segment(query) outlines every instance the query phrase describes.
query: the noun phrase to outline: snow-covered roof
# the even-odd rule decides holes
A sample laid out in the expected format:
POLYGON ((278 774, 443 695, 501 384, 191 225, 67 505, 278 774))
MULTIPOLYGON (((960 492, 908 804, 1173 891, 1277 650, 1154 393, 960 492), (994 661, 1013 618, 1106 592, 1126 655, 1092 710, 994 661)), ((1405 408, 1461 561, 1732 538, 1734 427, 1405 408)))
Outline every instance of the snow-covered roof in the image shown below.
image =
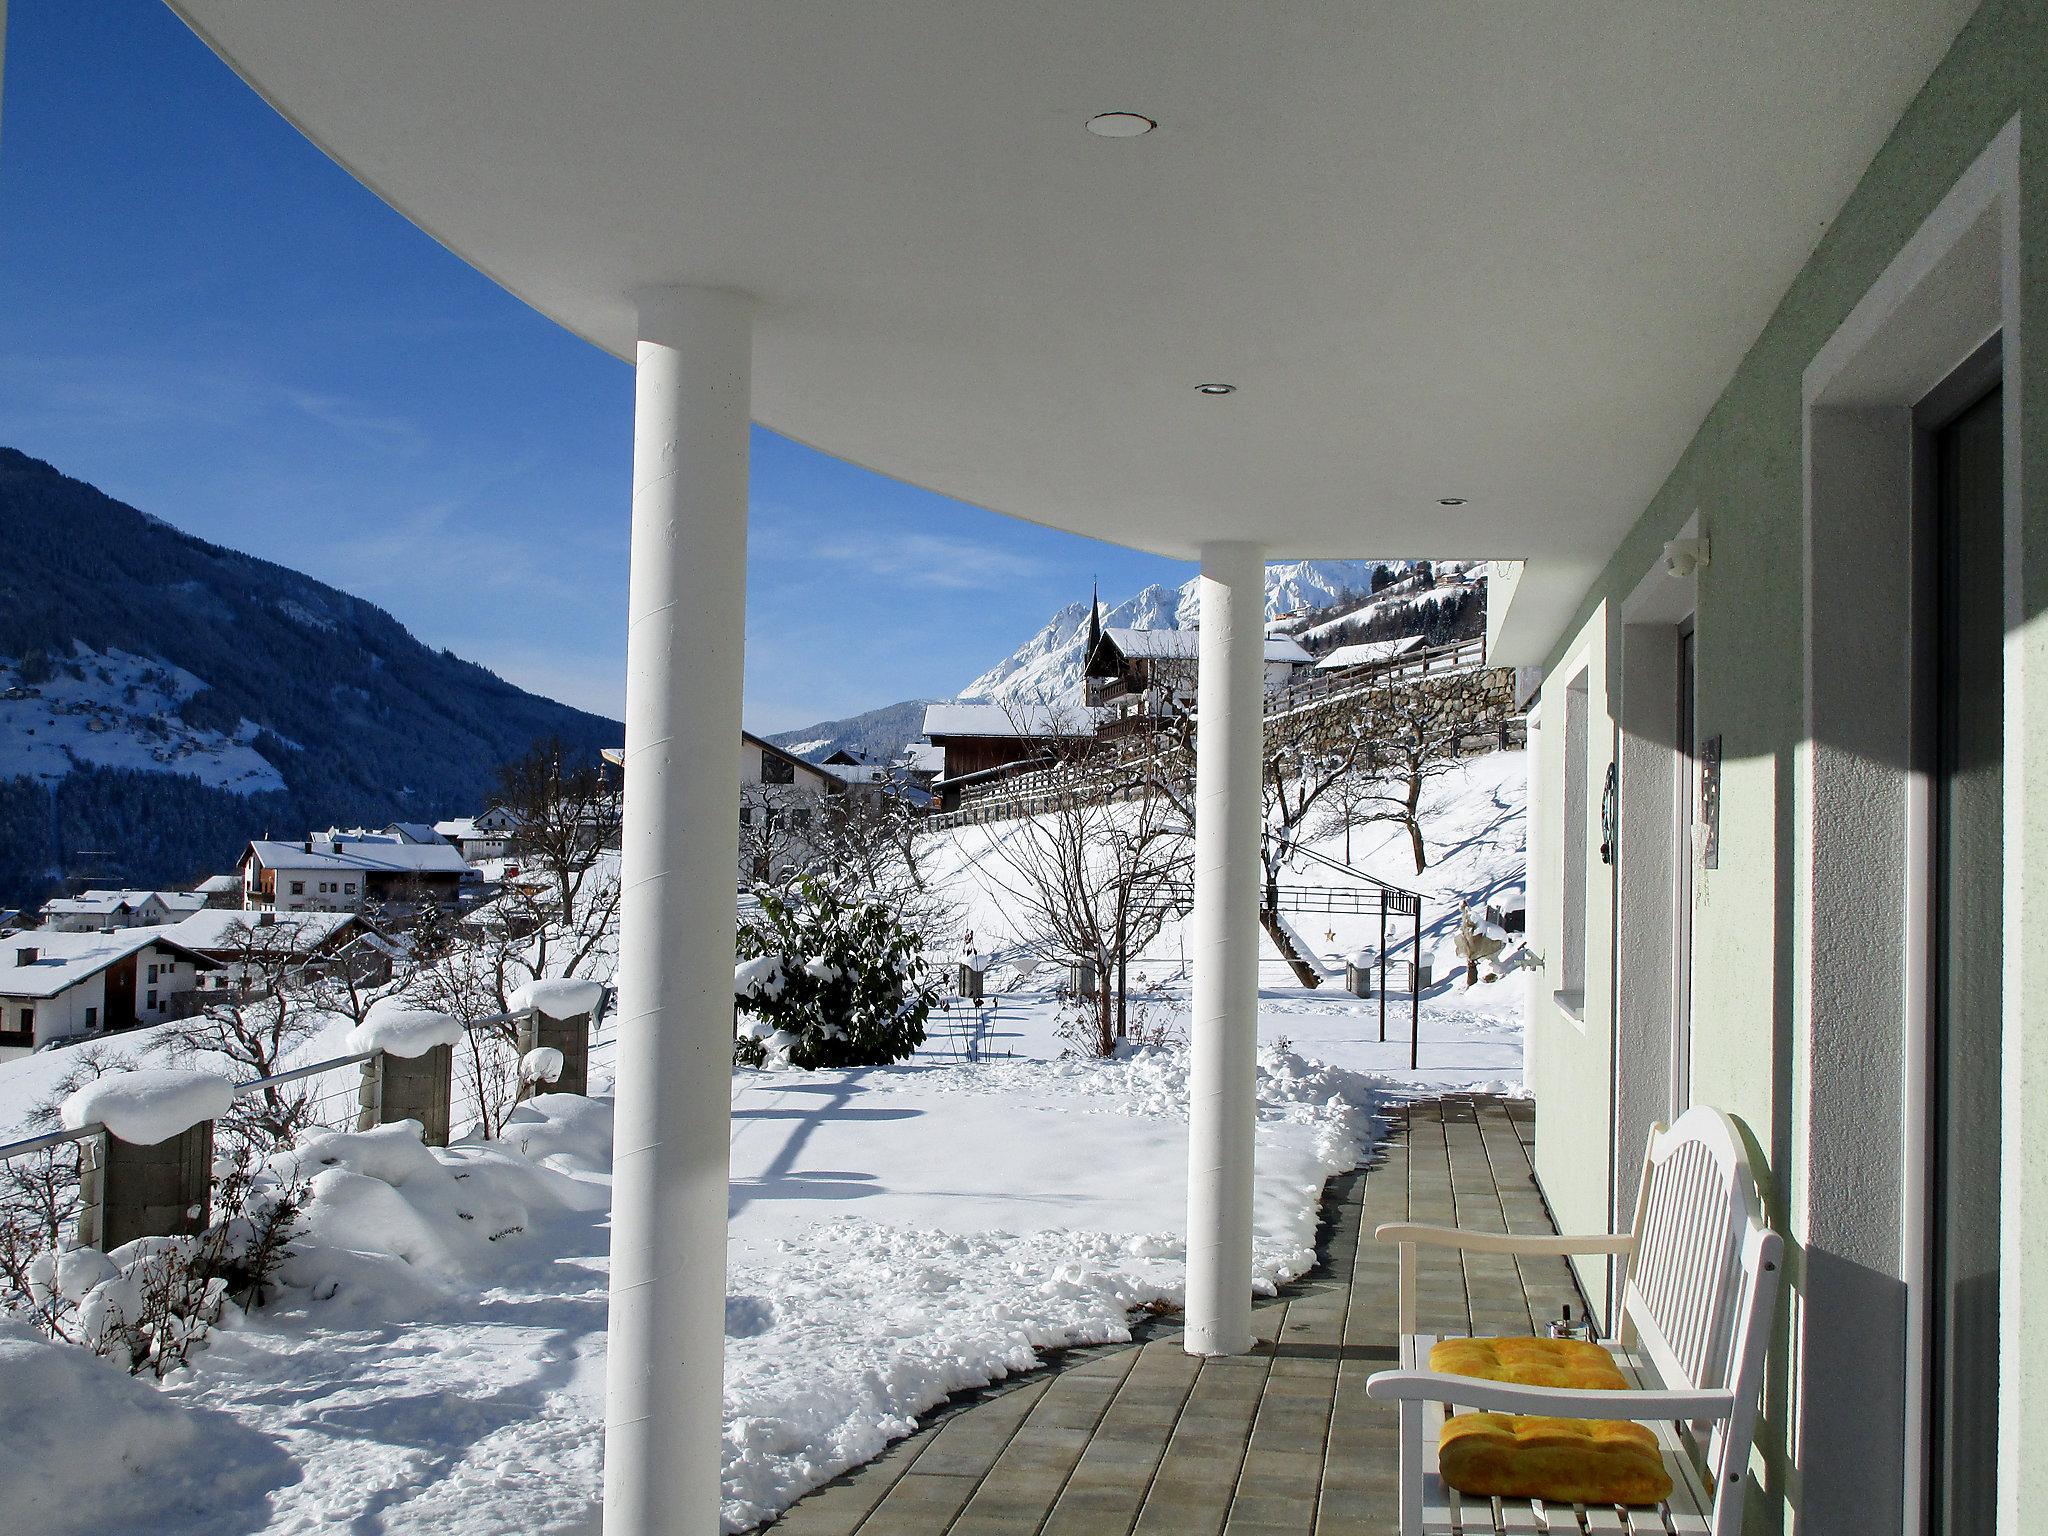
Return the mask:
POLYGON ((1422 647, 1422 636, 1408 636, 1397 639, 1361 643, 1343 646, 1331 652, 1316 663, 1317 670, 1336 670, 1384 662, 1422 647))
POLYGON ((415 822, 394 822, 385 826, 384 831, 399 838, 403 842, 430 845, 438 843, 443 840, 436 827, 431 824, 415 822))
POLYGON ((262 867, 273 869, 362 871, 419 874, 462 874, 469 868, 458 849, 443 841, 427 844, 404 843, 388 838, 354 837, 345 835, 335 842, 322 837, 296 842, 253 840, 246 856, 253 856, 262 867))
POLYGON ((944 749, 929 742, 916 742, 906 747, 903 760, 912 771, 922 773, 927 772, 936 774, 942 772, 944 767, 944 749))
POLYGON ((204 896, 198 893, 171 890, 157 891, 142 889, 92 889, 73 897, 52 898, 41 909, 46 916, 105 915, 124 910, 139 910, 154 896, 166 910, 174 912, 192 912, 204 907, 204 896))
POLYGON ((1083 736, 1094 734, 1094 720, 1087 710, 1043 705, 1004 704, 971 701, 927 705, 922 728, 927 736, 968 736, 1038 738, 1083 736))
POLYGON ((1168 628, 1142 629, 1116 627, 1102 630, 1103 639, 1112 644, 1128 659, 1195 659, 1199 651, 1199 635, 1197 630, 1168 628))
POLYGON ((196 884, 193 888, 194 893, 202 895, 221 894, 239 892, 242 886, 242 880, 238 875, 230 873, 210 876, 196 884))
MULTIPOLYGON (((1196 660, 1199 654, 1199 628, 1189 627, 1174 629, 1107 628, 1103 632, 1104 640, 1113 644, 1125 658, 1196 660)), ((1265 661, 1311 662, 1314 658, 1290 636, 1269 634, 1265 640, 1265 661)))
POLYGON ((289 944, 292 953, 312 953, 340 930, 357 922, 356 914, 336 912, 292 912, 276 915, 231 909, 210 909, 199 912, 161 930, 166 937, 191 949, 218 953, 240 948, 246 941, 240 936, 245 929, 289 944))
POLYGON ((103 933, 19 933, 0 941, 0 995, 12 998, 51 998, 151 945, 210 968, 212 961, 171 937, 169 927, 138 927, 103 933), (35 958, 24 965, 20 956, 31 951, 35 958))

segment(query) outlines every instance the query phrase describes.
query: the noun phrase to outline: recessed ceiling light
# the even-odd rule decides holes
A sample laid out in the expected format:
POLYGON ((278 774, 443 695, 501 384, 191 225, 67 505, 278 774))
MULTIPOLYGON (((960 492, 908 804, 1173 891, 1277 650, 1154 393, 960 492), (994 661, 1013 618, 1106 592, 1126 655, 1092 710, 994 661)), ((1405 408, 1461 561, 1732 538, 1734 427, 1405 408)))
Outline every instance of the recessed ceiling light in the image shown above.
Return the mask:
POLYGON ((1225 383, 1207 383, 1197 386, 1197 391, 1205 395, 1216 396, 1226 395, 1235 392, 1236 386, 1225 383))
POLYGON ((1452 496, 1439 498, 1438 505, 1445 507, 1459 507, 1467 504, 1467 498, 1452 496))
POLYGON ((1151 132, 1157 125, 1156 121, 1140 114, 1125 112, 1105 112, 1092 117, 1085 124, 1088 131, 1098 136, 1109 138, 1132 138, 1151 132))

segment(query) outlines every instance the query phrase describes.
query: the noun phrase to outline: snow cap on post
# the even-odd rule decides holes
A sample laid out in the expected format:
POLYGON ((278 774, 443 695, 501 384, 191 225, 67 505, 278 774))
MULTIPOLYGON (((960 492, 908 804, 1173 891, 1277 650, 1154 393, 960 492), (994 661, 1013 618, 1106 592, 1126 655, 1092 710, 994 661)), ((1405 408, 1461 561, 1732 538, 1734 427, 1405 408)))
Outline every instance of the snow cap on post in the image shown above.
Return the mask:
POLYGON ((534 1011, 560 1021, 594 1013, 603 996, 603 983, 588 979, 551 978, 529 981, 512 995, 509 1008, 515 1013, 534 1011))
POLYGON ((394 1057, 412 1058, 422 1056, 438 1046, 458 1044, 462 1037, 462 1026, 453 1016, 390 997, 373 1003, 363 1023, 350 1030, 344 1046, 351 1053, 383 1052, 394 1057))
POLYGON ((563 1072, 564 1060, 562 1051, 552 1047, 538 1047, 526 1052, 522 1058, 520 1072, 521 1080, 529 1084, 556 1083, 563 1072))
POLYGON ((225 1115, 234 1101, 234 1084, 218 1074, 193 1069, 139 1068, 107 1075, 77 1089, 59 1106, 62 1125, 73 1131, 98 1123, 119 1140, 134 1145, 154 1145, 167 1141, 202 1123, 225 1115))

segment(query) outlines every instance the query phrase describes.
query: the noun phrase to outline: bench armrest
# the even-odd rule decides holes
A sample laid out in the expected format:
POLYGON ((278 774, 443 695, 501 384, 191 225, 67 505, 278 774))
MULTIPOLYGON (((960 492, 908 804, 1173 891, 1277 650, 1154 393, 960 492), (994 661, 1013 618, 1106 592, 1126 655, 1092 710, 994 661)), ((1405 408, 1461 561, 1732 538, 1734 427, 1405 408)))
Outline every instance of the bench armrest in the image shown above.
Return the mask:
POLYGON ((1551 1234, 1509 1234, 1405 1223, 1385 1223, 1375 1228, 1375 1238, 1380 1242, 1456 1248, 1470 1251, 1526 1255, 1564 1255, 1582 1253, 1624 1254, 1632 1251, 1636 1242, 1632 1233, 1567 1236, 1551 1234))
POLYGON ((1623 1389, 1586 1389, 1531 1386, 1429 1371, 1397 1370, 1374 1373, 1365 1384, 1368 1397, 1378 1400, 1442 1402, 1484 1411, 1581 1419, 1622 1419, 1634 1421, 1705 1421, 1729 1419, 1733 1411, 1734 1393, 1720 1389, 1679 1391, 1623 1389))

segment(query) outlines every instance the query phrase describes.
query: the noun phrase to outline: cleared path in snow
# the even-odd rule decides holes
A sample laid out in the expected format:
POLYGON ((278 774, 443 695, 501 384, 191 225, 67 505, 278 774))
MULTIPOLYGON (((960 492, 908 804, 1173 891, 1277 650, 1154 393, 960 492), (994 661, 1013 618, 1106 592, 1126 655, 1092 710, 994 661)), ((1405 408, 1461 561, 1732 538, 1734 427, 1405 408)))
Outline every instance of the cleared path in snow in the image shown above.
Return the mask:
MULTIPOLYGON (((1360 1236, 1382 1221, 1411 1220, 1521 1233, 1553 1231, 1530 1168, 1535 1107, 1527 1100, 1461 1096, 1411 1105, 1371 1170, 1340 1176, 1327 1187, 1318 1268, 1254 1314, 1260 1344, 1244 1357, 1197 1361, 1182 1352, 1177 1330, 1164 1330, 1139 1346, 1071 1351, 1023 1381, 953 1404, 874 1462, 798 1502, 771 1527, 778 1536, 952 1536, 1030 1531, 1049 1536, 1186 1536, 1225 1529, 1318 1536, 1389 1536, 1396 1530, 1397 1408, 1365 1398, 1365 1379, 1395 1362, 1395 1252, 1360 1236)), ((1527 1334, 1581 1297, 1563 1260, 1424 1253, 1422 1326, 1446 1333, 1527 1334)))

